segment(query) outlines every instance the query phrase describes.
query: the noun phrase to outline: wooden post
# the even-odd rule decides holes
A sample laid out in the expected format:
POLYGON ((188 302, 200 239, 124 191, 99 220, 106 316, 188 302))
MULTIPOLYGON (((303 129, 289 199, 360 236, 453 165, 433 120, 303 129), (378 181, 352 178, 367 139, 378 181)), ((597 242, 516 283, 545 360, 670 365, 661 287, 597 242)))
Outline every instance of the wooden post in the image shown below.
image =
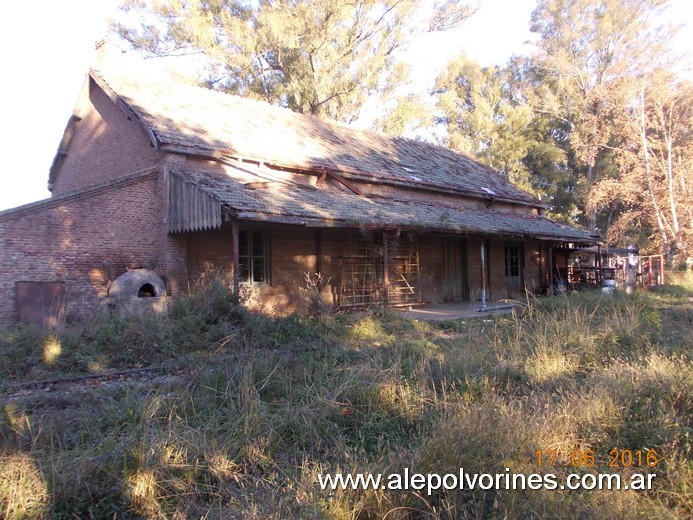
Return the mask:
POLYGON ((660 253, 660 285, 664 285, 665 283, 665 276, 664 259, 664 255, 660 253))
POLYGON ((644 278, 642 274, 642 258, 641 258, 638 253, 638 258, 636 276, 636 285, 635 283, 636 287, 639 279, 641 285, 645 284, 644 283, 644 278))
POLYGON ((387 308, 389 304, 389 256, 387 235, 384 231, 382 234, 383 244, 383 294, 385 307, 387 308))
POLYGON ((601 283, 602 273, 602 268, 601 270, 602 265, 601 250, 601 245, 597 243, 597 256, 595 264, 596 270, 596 277, 595 277, 597 285, 598 287, 601 283))
POLYGON ((315 236, 316 240, 316 259, 315 266, 316 274, 322 274, 322 235, 321 230, 317 227, 315 236))
POLYGON ((552 297, 554 293, 553 286, 553 247, 550 243, 548 250, 548 277, 549 291, 548 295, 552 297))
POLYGON ((652 256, 648 256, 648 286, 654 285, 653 284, 653 273, 652 260, 652 256))
POLYGON ((620 257, 622 262, 621 271, 623 282, 625 288, 625 285, 627 277, 627 272, 628 258, 626 257, 620 257))
POLYGON ((486 288, 487 282, 486 277, 486 273, 485 242, 483 238, 481 240, 480 251, 481 273, 481 308, 478 310, 485 311, 486 309, 486 288))
POLYGON ((233 299, 235 303, 238 303, 239 299, 240 279, 239 242, 239 228, 237 219, 233 219, 231 223, 232 231, 233 262, 233 299))

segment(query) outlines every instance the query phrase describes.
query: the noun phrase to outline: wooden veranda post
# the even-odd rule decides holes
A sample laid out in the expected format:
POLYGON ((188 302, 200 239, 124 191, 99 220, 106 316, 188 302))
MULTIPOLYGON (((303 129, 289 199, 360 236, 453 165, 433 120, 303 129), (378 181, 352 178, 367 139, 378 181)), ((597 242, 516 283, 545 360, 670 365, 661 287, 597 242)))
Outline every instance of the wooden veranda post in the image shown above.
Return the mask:
POLYGON ((664 285, 665 283, 665 276, 664 259, 664 255, 660 253, 660 285, 664 285))
POLYGON ((553 247, 550 243, 548 250, 548 260, 549 270, 548 277, 549 291, 548 295, 552 297, 554 293, 553 286, 553 247))
POLYGON ((232 233, 233 261, 233 299, 235 303, 238 303, 239 299, 240 279, 239 254, 239 228, 238 223, 235 219, 231 221, 232 233))
POLYGON ((480 310, 485 312, 486 308, 486 287, 487 283, 486 276, 486 268, 485 247, 484 240, 482 237, 480 248, 481 277, 481 306, 480 310))
POLYGON ((383 245, 383 292, 384 304, 387 309, 389 305, 389 255, 387 234, 384 232, 382 233, 383 245))

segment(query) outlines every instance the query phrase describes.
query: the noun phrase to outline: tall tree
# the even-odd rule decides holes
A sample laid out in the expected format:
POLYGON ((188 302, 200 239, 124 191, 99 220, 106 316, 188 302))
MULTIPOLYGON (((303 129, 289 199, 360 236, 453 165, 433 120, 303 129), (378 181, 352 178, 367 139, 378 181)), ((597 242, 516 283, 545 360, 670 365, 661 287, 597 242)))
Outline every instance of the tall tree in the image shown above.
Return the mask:
POLYGON ((140 12, 142 21, 137 28, 123 22, 116 26, 117 32, 134 46, 158 56, 193 51, 203 52, 209 59, 207 81, 209 85, 240 95, 259 98, 301 112, 347 121, 354 120, 369 94, 394 88, 403 78, 395 59, 395 50, 418 34, 428 30, 444 30, 459 23, 471 14, 471 9, 461 0, 437 0, 433 5, 412 0, 241 0, 128 0, 124 8, 129 15, 140 12))
MULTIPOLYGON (((569 139, 579 166, 584 172, 586 185, 582 192, 586 198, 596 181, 604 177, 604 171, 600 167, 600 156, 607 150, 615 132, 614 116, 623 106, 623 94, 618 85, 639 63, 638 56, 650 48, 652 33, 648 31, 649 21, 660 12, 667 0, 541 0, 532 15, 531 30, 540 36, 535 66, 548 88, 545 97, 541 98, 535 109, 547 112, 567 124, 569 139)), ((597 231, 597 213, 592 205, 588 211, 588 226, 593 231, 597 231)))
POLYGON ((447 127, 447 146, 473 155, 493 168, 506 174, 513 182, 531 190, 529 172, 523 161, 532 145, 530 124, 532 119, 531 109, 515 99, 508 69, 492 66, 484 67, 463 55, 450 62, 437 79, 436 90, 439 94, 438 105, 447 127))
POLYGON ((619 145, 616 152, 620 175, 617 183, 598 182, 594 188, 591 204, 598 210, 622 203, 624 211, 618 217, 610 233, 611 241, 626 238, 646 244, 652 237, 657 250, 663 250, 669 259, 685 260, 693 249, 693 215, 691 209, 692 198, 690 188, 693 178, 693 85, 689 82, 682 82, 667 70, 657 69, 629 79, 631 94, 629 109, 620 115, 619 145), (638 236, 638 227, 651 231, 651 236, 638 236))
POLYGON ((433 108, 432 103, 420 94, 404 94, 395 97, 392 106, 388 109, 384 115, 376 119, 373 126, 378 130, 388 134, 397 136, 410 135, 414 132, 422 128, 430 128, 433 124, 432 110, 433 108))

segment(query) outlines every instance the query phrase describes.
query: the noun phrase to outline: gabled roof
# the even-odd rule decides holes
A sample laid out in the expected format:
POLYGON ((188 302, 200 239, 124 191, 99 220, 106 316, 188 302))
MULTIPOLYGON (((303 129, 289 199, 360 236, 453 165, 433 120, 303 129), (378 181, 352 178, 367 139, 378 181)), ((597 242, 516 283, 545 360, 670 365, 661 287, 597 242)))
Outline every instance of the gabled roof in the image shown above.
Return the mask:
POLYGON ((155 145, 160 148, 172 148, 223 153, 233 157, 252 160, 280 167, 314 171, 324 168, 338 172, 345 178, 356 178, 372 182, 444 191, 482 198, 494 197, 498 200, 540 207, 541 203, 536 198, 513 185, 505 176, 465 155, 437 145, 415 140, 391 137, 374 131, 356 129, 347 125, 297 113, 265 103, 179 83, 143 81, 133 77, 110 75, 92 70, 89 75, 111 98, 137 117, 155 145))

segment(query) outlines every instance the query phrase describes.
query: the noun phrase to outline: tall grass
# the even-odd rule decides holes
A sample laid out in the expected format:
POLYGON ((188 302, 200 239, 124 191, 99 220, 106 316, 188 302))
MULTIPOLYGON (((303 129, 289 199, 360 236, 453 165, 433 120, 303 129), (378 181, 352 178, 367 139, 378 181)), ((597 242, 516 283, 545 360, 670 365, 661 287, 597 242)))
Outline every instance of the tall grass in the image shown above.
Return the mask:
POLYGON ((215 298, 190 296, 166 319, 122 322, 113 318, 52 336, 30 329, 16 329, 3 339, 3 355, 13 356, 17 371, 6 370, 0 422, 0 517, 7 518, 389 518, 686 518, 693 515, 691 444, 693 408, 693 367, 691 360, 693 310, 685 285, 652 294, 602 296, 588 294, 529 301, 524 312, 510 316, 437 323, 412 322, 383 311, 349 315, 275 319, 244 312, 221 290, 215 298), (317 474, 330 472, 411 473, 503 472, 569 474, 572 467, 537 467, 536 450, 558 450, 562 457, 574 450, 594 450, 598 466, 583 471, 632 473, 637 468, 607 468, 610 449, 655 449, 661 458, 653 491, 461 490, 432 493, 379 490, 322 491, 316 483, 317 474), (116 383, 69 385, 16 393, 15 378, 88 371, 90 363, 113 369, 155 362, 167 364, 168 373, 116 383))

